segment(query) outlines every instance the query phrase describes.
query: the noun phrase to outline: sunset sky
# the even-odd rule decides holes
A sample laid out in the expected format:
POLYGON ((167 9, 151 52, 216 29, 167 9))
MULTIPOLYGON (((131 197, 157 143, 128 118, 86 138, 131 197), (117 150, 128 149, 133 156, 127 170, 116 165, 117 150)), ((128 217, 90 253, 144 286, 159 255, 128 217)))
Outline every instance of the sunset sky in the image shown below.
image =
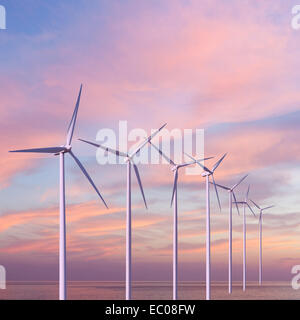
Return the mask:
MULTIPOLYGON (((1 136, 0 165, 0 264, 6 266, 8 280, 58 280, 59 161, 57 157, 14 154, 9 154, 8 150, 61 145, 65 142, 66 131, 72 114, 80 84, 84 85, 72 150, 87 168, 111 209, 106 209, 72 160, 66 159, 67 243, 68 278, 72 280, 125 280, 125 257, 126 169, 124 165, 99 165, 96 160, 96 149, 79 142, 77 137, 95 141, 98 130, 105 128, 117 129, 120 120, 127 120, 129 129, 142 128, 149 132, 167 121, 169 129, 205 129, 205 156, 219 157, 227 151, 227 157, 214 176, 219 184, 232 185, 247 172, 250 176, 237 193, 242 200, 249 182, 251 186, 250 197, 262 206, 273 205, 277 206, 264 214, 264 279, 269 280, 291 280, 291 266, 300 263, 300 150, 299 146, 300 128, 300 32, 291 28, 291 9, 297 2, 288 0, 146 0, 75 0, 30 0, 22 1, 0 0, 7 10, 7 30, 0 30, 0 132, 1 136)), ((140 171, 149 208, 146 212, 134 176, 133 180, 133 280, 172 280, 172 210, 170 206, 173 177, 168 165, 139 165, 140 171)), ((189 176, 181 174, 179 185, 179 280, 205 280, 205 196, 204 181, 201 176, 189 176)), ((212 280, 225 280, 227 276, 228 246, 228 194, 220 191, 223 210, 218 212, 216 198, 212 192, 212 280)), ((258 276, 258 220, 248 213, 247 251, 249 280, 256 280, 258 276)), ((240 280, 242 276, 242 218, 234 211, 233 280, 240 280)))

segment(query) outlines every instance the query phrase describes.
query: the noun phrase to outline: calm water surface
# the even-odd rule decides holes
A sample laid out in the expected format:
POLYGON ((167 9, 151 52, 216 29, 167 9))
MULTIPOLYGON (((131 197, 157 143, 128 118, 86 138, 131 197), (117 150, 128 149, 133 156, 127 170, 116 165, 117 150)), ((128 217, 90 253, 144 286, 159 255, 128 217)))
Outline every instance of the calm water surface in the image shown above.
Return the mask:
MULTIPOLYGON (((289 299, 296 300, 300 300, 300 290, 293 290, 290 283, 282 282, 266 282, 262 287, 258 287, 256 283, 249 283, 246 292, 242 291, 241 283, 234 283, 233 288, 233 292, 230 296, 227 292, 228 288, 226 282, 217 282, 212 284, 211 295, 213 299, 222 300, 226 299, 249 300, 273 299, 280 300, 285 300, 289 299)), ((120 300, 124 299, 125 287, 124 282, 80 282, 72 281, 68 283, 68 299, 79 300, 120 300)), ((29 300, 31 299, 54 300, 58 298, 58 283, 54 282, 8 282, 6 290, 0 290, 0 300, 5 299, 29 300)), ((160 300, 167 300, 172 298, 172 285, 168 282, 133 282, 132 294, 133 299, 142 300, 149 300, 153 299, 160 300)), ((179 299, 194 300, 200 300, 205 299, 205 282, 182 282, 179 284, 178 295, 179 299)))

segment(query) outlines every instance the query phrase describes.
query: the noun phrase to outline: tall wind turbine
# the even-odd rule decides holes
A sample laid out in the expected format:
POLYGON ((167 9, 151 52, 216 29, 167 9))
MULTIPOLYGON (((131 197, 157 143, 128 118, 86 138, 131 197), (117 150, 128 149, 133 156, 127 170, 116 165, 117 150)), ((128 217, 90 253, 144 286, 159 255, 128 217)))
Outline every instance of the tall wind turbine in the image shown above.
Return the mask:
MULTIPOLYGON (((178 294, 178 214, 177 197, 177 193, 178 173, 179 169, 183 168, 196 163, 194 160, 192 162, 177 164, 172 160, 165 155, 160 149, 149 141, 153 148, 157 150, 164 159, 172 165, 171 170, 174 174, 174 180, 172 196, 171 203, 171 208, 174 203, 173 210, 173 300, 177 300, 178 294)), ((205 160, 212 159, 210 158, 206 158, 198 160, 199 162, 205 160)))
POLYGON ((262 283, 262 217, 263 211, 274 207, 274 205, 262 208, 257 204, 254 201, 250 200, 259 210, 260 211, 259 218, 259 284, 261 287, 262 283))
POLYGON ((130 153, 127 153, 94 143, 86 140, 80 139, 79 140, 116 155, 124 158, 124 162, 127 163, 127 199, 126 222, 126 300, 131 300, 132 277, 131 266, 131 251, 132 245, 131 232, 132 228, 131 217, 131 171, 133 166, 135 173, 140 189, 146 209, 147 209, 147 205, 139 173, 138 168, 133 160, 134 156, 139 153, 141 149, 157 135, 166 125, 165 124, 150 136, 144 140, 136 150, 130 153))
MULTIPOLYGON (((228 191, 229 197, 229 257, 228 278, 228 289, 230 295, 232 292, 232 207, 233 199, 235 200, 233 201, 237 202, 237 200, 234 192, 235 188, 239 185, 246 179, 248 175, 246 175, 241 179, 236 183, 236 184, 231 187, 224 186, 219 184, 216 184, 216 186, 223 189, 228 191)), ((239 211, 238 204, 236 203, 236 207, 239 214, 239 211)))
POLYGON ((211 295, 210 291, 211 287, 211 268, 210 255, 211 257, 210 248, 210 233, 211 235, 210 226, 210 176, 212 177, 212 181, 214 186, 220 210, 221 212, 221 206, 219 197, 214 177, 214 173, 221 163, 227 154, 224 154, 216 163, 211 170, 189 155, 185 154, 197 163, 203 170, 202 177, 206 177, 206 300, 210 300, 211 295))
POLYGON ((244 201, 236 202, 234 203, 239 204, 243 204, 243 291, 247 290, 246 289, 246 205, 255 217, 255 214, 250 205, 249 204, 249 198, 250 186, 249 184, 246 194, 245 199, 244 201))
POLYGON ((72 151, 72 140, 76 122, 80 101, 82 90, 82 85, 81 85, 75 108, 73 114, 71 121, 68 128, 66 142, 64 145, 57 147, 42 148, 21 150, 11 151, 9 152, 30 153, 41 153, 52 154, 56 156, 59 155, 60 161, 60 219, 59 256, 59 299, 64 301, 67 297, 66 282, 66 229, 65 206, 65 173, 64 158, 65 154, 70 154, 90 183, 106 207, 107 206, 103 198, 89 175, 79 160, 72 151))

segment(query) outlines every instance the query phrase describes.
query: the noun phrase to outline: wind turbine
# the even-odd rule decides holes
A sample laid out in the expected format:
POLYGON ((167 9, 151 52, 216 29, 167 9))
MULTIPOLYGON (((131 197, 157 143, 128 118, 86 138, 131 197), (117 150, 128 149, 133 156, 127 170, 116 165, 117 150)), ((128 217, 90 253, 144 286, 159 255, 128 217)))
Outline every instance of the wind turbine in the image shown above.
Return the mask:
POLYGON ((244 201, 236 202, 234 203, 239 204, 243 204, 243 291, 247 290, 246 289, 246 206, 248 207, 254 216, 256 215, 249 204, 249 198, 250 186, 249 184, 246 194, 245 199, 244 201))
POLYGON ((254 201, 250 200, 260 211, 259 218, 259 284, 261 287, 262 283, 262 217, 263 211, 274 207, 274 205, 262 208, 257 204, 254 201))
MULTIPOLYGON (((174 175, 174 180, 172 196, 171 201, 171 208, 174 202, 173 211, 173 300, 177 300, 178 294, 178 214, 177 197, 177 193, 178 173, 179 169, 183 168, 196 163, 197 162, 193 160, 192 162, 177 164, 172 160, 165 155, 160 149, 149 141, 149 142, 160 154, 164 159, 172 165, 171 171, 173 171, 174 175)), ((199 162, 211 159, 211 158, 206 158, 198 160, 199 162)))
MULTIPOLYGON (((248 175, 246 175, 241 179, 236 183, 236 184, 231 187, 224 186, 219 184, 216 184, 216 186, 223 189, 228 191, 229 197, 229 258, 228 279, 228 286, 229 294, 233 293, 232 292, 232 204, 233 200, 232 199, 236 202, 237 202, 237 200, 234 192, 235 188, 239 185, 246 179, 248 175)), ((239 211, 238 204, 236 203, 236 207, 239 214, 239 211)))
POLYGON ((124 158, 124 162, 127 163, 127 199, 126 222, 126 300, 131 300, 131 281, 131 250, 132 246, 131 239, 131 232, 132 228, 131 219, 131 170, 133 166, 135 173, 140 189, 146 209, 147 209, 147 205, 141 181, 138 169, 136 165, 133 160, 134 156, 139 153, 141 149, 157 135, 166 125, 165 123, 164 125, 151 135, 142 142, 134 152, 128 153, 123 152, 104 146, 86 140, 80 139, 79 140, 116 155, 124 158))
POLYGON ((72 151, 72 140, 76 122, 80 101, 82 90, 82 85, 81 85, 75 108, 73 114, 71 121, 68 128, 67 135, 66 143, 64 145, 57 147, 42 148, 21 150, 11 151, 9 152, 28 153, 41 153, 52 154, 60 157, 60 222, 59 226, 60 230, 59 239, 59 299, 64 301, 67 297, 66 282, 66 229, 65 206, 65 173, 64 158, 65 154, 70 154, 90 183, 106 207, 107 208, 106 203, 89 175, 79 160, 72 151))
POLYGON ((221 206, 219 197, 214 177, 214 173, 215 171, 219 166, 227 154, 226 152, 219 160, 218 160, 212 168, 211 170, 189 155, 187 153, 186 155, 196 162, 196 163, 204 170, 201 176, 206 178, 206 300, 210 300, 211 294, 210 295, 211 283, 211 277, 210 273, 211 269, 210 254, 210 218, 210 176, 212 177, 212 181, 214 186, 220 210, 221 212, 221 206))

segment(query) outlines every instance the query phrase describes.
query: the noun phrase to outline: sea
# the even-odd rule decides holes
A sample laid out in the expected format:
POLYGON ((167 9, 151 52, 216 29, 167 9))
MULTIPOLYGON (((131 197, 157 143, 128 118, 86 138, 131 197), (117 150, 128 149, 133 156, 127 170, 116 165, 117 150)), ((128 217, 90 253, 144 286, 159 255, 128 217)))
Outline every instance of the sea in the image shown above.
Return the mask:
MULTIPOLYGON (((211 300, 300 300, 300 290, 293 289, 290 282, 265 282, 261 287, 255 282, 248 282, 245 293, 242 289, 242 283, 234 281, 232 294, 228 294, 228 284, 225 282, 213 282, 211 288, 211 300)), ((123 300, 125 297, 125 282, 93 282, 69 281, 67 287, 67 298, 71 300, 123 300)), ((0 291, 0 300, 54 300, 58 299, 58 282, 8 282, 5 289, 0 291)), ((133 282, 132 289, 132 298, 135 300, 172 300, 172 284, 169 282, 133 282)), ((180 282, 178 286, 178 300, 205 300, 205 282, 180 282)))

